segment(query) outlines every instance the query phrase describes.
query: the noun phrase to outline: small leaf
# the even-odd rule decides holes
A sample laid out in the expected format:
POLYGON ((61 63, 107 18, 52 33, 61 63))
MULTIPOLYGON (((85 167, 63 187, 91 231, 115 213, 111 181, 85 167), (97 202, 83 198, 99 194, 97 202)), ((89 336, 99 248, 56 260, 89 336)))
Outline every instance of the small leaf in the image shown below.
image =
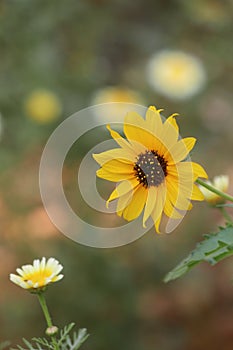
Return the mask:
POLYGON ((67 336, 75 325, 75 323, 71 323, 67 325, 60 331, 60 338, 58 342, 58 346, 65 340, 67 336))
POLYGON ((233 255, 233 225, 228 225, 228 226, 221 228, 219 232, 206 235, 204 240, 197 244, 196 248, 182 261, 171 271, 164 277, 164 282, 168 282, 172 280, 176 279, 180 277, 186 273, 193 267, 199 263, 204 261, 210 263, 208 264, 215 265, 219 261, 224 259, 229 256, 233 255))
POLYGON ((89 335, 86 329, 80 329, 79 328, 78 333, 74 332, 72 339, 69 334, 75 325, 74 323, 70 323, 62 329, 60 331, 60 338, 57 342, 57 348, 53 341, 49 341, 45 338, 32 338, 32 340, 35 344, 35 348, 30 342, 25 339, 23 339, 24 344, 28 347, 25 349, 18 345, 16 349, 10 349, 12 350, 46 350, 44 349, 53 350, 59 348, 59 350, 78 350, 84 342, 85 342, 89 335))

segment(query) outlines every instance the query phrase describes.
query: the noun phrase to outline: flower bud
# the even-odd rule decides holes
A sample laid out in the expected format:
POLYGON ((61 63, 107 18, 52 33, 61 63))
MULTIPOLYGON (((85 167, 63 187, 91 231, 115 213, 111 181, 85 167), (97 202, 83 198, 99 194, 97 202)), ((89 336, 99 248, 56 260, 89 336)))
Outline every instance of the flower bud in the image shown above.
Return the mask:
POLYGON ((51 336, 55 335, 58 331, 58 327, 56 326, 52 326, 47 328, 45 333, 47 334, 45 335, 51 336))

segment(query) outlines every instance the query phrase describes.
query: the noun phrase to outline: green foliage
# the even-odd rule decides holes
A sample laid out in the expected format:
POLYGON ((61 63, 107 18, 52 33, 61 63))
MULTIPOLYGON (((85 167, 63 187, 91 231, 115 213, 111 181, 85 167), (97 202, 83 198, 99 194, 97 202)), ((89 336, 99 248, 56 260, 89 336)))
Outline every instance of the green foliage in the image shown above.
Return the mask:
MULTIPOLYGON (((87 331, 84 327, 84 329, 79 329, 78 333, 74 332, 71 338, 70 334, 69 334, 73 328, 75 324, 73 323, 72 323, 64 327, 64 329, 60 330, 60 335, 58 340, 57 338, 57 342, 59 350, 78 350, 88 337, 87 331)), ((18 345, 16 349, 10 349, 13 350, 43 350, 48 349, 55 350, 57 349, 52 340, 44 338, 32 338, 32 342, 34 342, 34 344, 31 343, 27 340, 23 338, 23 341, 27 348, 24 348, 18 345)))
POLYGON ((171 271, 165 276, 164 281, 167 282, 176 279, 180 277, 186 273, 192 268, 199 263, 205 261, 212 265, 216 264, 219 261, 233 254, 233 225, 228 225, 225 227, 221 227, 219 232, 210 234, 204 236, 205 238, 202 242, 198 243, 195 249, 180 263, 171 271))

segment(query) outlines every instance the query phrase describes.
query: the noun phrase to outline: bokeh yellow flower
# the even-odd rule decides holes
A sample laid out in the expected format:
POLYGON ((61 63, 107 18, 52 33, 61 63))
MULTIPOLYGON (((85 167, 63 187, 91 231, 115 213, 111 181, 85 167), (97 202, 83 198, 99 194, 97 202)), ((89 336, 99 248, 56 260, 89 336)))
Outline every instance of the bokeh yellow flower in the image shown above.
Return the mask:
POLYGON ((38 89, 29 94, 26 99, 24 104, 24 108, 26 113, 29 118, 39 123, 44 124, 49 123, 57 119, 61 113, 62 108, 60 101, 56 95, 52 92, 48 90, 42 89, 38 89))
POLYGON ((37 259, 34 260, 32 265, 28 264, 16 269, 18 275, 14 274, 10 274, 10 279, 12 282, 25 289, 36 292, 44 289, 48 284, 61 280, 64 276, 61 274, 59 274, 63 268, 63 267, 57 260, 53 258, 49 258, 47 262, 45 256, 41 260, 37 259))
POLYGON ((191 137, 181 139, 179 136, 179 129, 175 119, 175 115, 171 115, 163 124, 159 109, 158 111, 155 107, 151 107, 147 110, 145 119, 135 112, 130 112, 125 116, 124 125, 124 130, 127 140, 121 137, 120 134, 108 127, 112 137, 117 143, 121 147, 93 155, 94 159, 99 163, 101 167, 97 172, 98 177, 111 181, 119 183, 108 199, 107 204, 111 201, 118 199, 117 206, 117 214, 129 221, 136 219, 144 209, 143 222, 144 228, 147 220, 151 216, 154 222, 156 231, 159 232, 159 227, 163 212, 170 218, 179 219, 185 215, 184 211, 190 210, 192 207, 190 200, 204 200, 204 195, 194 183, 198 177, 208 178, 205 170, 198 164, 187 160, 189 152, 193 149, 196 139, 191 137))
POLYGON ((147 78, 149 83, 154 90, 170 98, 177 99, 185 99, 191 97, 201 90, 206 80, 206 76, 204 68, 200 60, 192 55, 186 53, 182 51, 170 50, 162 50, 151 57, 148 63, 146 71, 147 78))
MULTIPOLYGON (((210 181, 206 181, 206 183, 212 186, 218 190, 224 192, 225 194, 228 190, 229 184, 229 177, 226 175, 219 175, 221 176, 216 176, 214 177, 212 182, 210 181)), ((200 189, 204 196, 206 201, 212 205, 214 205, 219 204, 224 202, 224 199, 215 193, 214 193, 210 191, 206 188, 202 186, 200 186, 200 189)))
POLYGON ((138 92, 132 90, 125 87, 116 87, 110 86, 101 89, 97 91, 94 95, 93 100, 94 104, 99 104, 111 102, 116 102, 133 103, 137 104, 138 103, 142 100, 138 92))
POLYGON ((108 122, 120 122, 123 118, 127 111, 127 104, 130 103, 134 104, 143 105, 144 103, 142 98, 139 93, 135 91, 125 87, 117 86, 108 86, 101 89, 97 90, 93 96, 91 103, 94 105, 109 104, 108 106, 104 105, 102 109, 99 105, 98 109, 93 109, 94 114, 97 120, 103 121, 108 119, 108 122), (108 103, 114 103, 112 105, 108 103))

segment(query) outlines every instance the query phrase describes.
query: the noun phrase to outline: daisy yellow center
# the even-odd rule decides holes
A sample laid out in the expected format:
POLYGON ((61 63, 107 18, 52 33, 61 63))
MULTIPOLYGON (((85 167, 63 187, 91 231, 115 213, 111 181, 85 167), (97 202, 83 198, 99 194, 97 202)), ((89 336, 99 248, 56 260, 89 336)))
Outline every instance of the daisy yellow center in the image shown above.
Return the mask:
POLYGON ((52 275, 52 271, 47 269, 43 271, 37 271, 31 274, 28 274, 23 277, 24 281, 26 282, 30 280, 33 284, 38 283, 38 285, 44 285, 46 283, 46 279, 50 277, 52 275))
POLYGON ((167 174, 167 161, 155 151, 153 150, 149 151, 149 150, 144 153, 139 154, 137 158, 137 160, 134 166, 135 175, 137 179, 140 184, 143 184, 144 187, 158 186, 163 182, 165 177, 167 174))

